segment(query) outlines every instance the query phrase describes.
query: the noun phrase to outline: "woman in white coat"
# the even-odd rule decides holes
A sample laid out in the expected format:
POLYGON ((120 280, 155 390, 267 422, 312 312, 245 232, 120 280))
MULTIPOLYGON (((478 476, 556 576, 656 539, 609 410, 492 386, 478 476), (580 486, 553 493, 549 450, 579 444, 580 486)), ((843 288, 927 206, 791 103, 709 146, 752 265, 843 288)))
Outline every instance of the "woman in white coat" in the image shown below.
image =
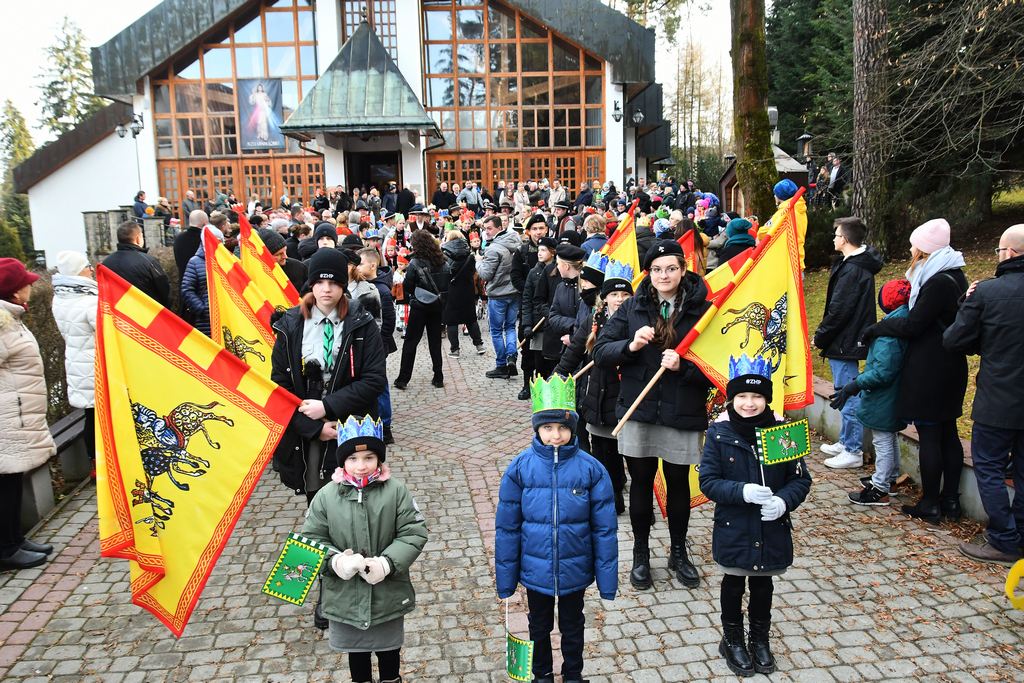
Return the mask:
POLYGON ((22 480, 24 474, 46 463, 57 451, 46 424, 47 394, 43 365, 37 342, 22 321, 31 292, 31 286, 40 276, 28 272, 19 260, 3 257, 0 261, 0 433, 4 437, 0 441, 0 571, 35 567, 45 563, 52 546, 32 543, 25 538, 21 530, 22 480))
POLYGON ((85 439, 87 451, 91 459, 95 460, 95 423, 94 419, 95 391, 95 345, 98 298, 98 288, 93 276, 93 270, 85 254, 74 251, 61 251, 56 258, 58 272, 53 278, 53 289, 52 312, 65 343, 65 361, 67 396, 71 407, 85 409, 85 439))

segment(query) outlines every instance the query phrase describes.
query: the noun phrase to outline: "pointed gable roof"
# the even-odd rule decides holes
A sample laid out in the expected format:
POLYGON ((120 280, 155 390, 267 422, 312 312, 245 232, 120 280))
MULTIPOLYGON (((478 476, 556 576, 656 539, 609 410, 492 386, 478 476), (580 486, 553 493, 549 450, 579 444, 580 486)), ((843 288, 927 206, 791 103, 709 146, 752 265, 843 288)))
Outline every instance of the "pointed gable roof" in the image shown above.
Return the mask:
POLYGON ((368 23, 364 20, 340 49, 339 53, 281 127, 284 133, 346 132, 355 133, 388 130, 429 130, 441 137, 434 120, 429 116, 397 66, 368 23))

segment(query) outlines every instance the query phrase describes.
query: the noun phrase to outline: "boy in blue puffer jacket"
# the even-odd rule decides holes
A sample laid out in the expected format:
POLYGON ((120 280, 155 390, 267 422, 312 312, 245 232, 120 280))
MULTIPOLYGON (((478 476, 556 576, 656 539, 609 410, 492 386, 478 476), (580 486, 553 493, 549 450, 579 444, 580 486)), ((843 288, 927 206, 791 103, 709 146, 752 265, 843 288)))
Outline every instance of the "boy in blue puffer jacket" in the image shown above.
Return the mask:
MULTIPOLYGON (((889 491, 899 475, 900 463, 899 433, 907 424, 898 418, 897 407, 902 366, 908 343, 907 337, 877 337, 871 341, 863 372, 832 396, 831 408, 842 410, 848 398, 860 394, 861 401, 856 414, 862 425, 873 430, 872 442, 875 450, 875 473, 862 479, 863 490, 849 493, 849 498, 854 504, 870 506, 889 506, 889 491)), ((911 286, 909 280, 892 280, 881 287, 878 298, 879 306, 886 315, 884 319, 908 317, 911 286)))
POLYGON ((554 678, 550 635, 554 625, 554 610, 557 597, 563 659, 562 674, 564 683, 582 683, 585 616, 583 612, 585 590, 596 578, 601 599, 613 600, 617 589, 617 523, 612 485, 607 471, 595 458, 579 449, 575 433, 577 422, 574 380, 554 374, 550 380, 539 379, 532 384, 534 443, 514 459, 503 475, 496 514, 495 565, 498 596, 503 599, 512 596, 520 582, 527 590, 530 638, 535 642, 532 667, 535 683, 553 683, 554 678))

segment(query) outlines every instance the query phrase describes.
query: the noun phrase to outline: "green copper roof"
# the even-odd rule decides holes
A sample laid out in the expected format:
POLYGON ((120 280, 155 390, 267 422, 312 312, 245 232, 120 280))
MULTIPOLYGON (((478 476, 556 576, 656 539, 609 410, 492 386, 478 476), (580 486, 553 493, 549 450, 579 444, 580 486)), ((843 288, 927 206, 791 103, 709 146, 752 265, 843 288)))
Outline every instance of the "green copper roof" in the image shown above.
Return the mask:
POLYGON ((363 21, 345 43, 331 64, 316 82, 281 128, 286 133, 345 132, 369 132, 385 130, 432 130, 440 137, 435 123, 420 103, 414 92, 368 23, 363 21))

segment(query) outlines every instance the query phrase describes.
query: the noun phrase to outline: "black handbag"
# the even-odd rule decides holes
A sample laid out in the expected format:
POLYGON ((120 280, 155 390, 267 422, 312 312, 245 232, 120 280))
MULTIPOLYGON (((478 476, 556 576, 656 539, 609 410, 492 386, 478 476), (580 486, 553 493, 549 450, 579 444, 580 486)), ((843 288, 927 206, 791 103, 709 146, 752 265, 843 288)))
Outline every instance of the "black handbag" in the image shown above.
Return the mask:
POLYGON ((444 305, 446 298, 439 294, 439 290, 430 273, 417 265, 417 270, 421 278, 428 282, 434 291, 418 286, 414 288, 414 296, 417 301, 425 305, 431 305, 439 301, 444 305))

